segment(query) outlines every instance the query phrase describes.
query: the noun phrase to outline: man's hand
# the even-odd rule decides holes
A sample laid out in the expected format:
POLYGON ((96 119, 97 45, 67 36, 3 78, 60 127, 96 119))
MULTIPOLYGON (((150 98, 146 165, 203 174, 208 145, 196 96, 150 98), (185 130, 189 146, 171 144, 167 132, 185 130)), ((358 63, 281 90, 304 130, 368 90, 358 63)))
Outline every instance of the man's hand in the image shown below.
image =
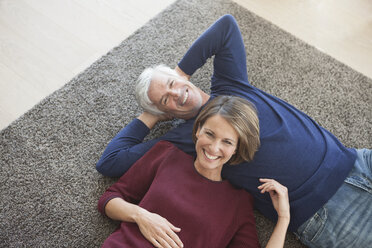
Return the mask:
POLYGON ((167 248, 176 248, 183 247, 183 244, 180 239, 176 233, 181 231, 181 229, 174 226, 164 218, 157 214, 148 211, 142 208, 140 213, 135 220, 143 236, 149 241, 156 247, 167 248))
POLYGON ((152 129, 155 125, 156 123, 160 121, 164 121, 173 119, 174 118, 170 115, 169 114, 155 115, 148 112, 144 111, 141 115, 137 117, 140 120, 150 129, 152 129))
POLYGON ((277 212, 279 218, 290 218, 290 207, 289 203, 288 190, 287 188, 276 181, 272 179, 259 179, 263 184, 258 187, 259 190, 261 190, 261 193, 269 192, 272 202, 274 207, 277 212))

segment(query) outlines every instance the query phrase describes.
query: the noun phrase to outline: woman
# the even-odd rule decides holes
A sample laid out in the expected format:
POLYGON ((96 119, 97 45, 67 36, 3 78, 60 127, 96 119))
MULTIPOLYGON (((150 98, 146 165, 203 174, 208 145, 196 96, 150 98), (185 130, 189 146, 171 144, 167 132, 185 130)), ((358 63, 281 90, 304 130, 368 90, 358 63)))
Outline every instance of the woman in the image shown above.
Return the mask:
MULTIPOLYGON (((255 108, 246 100, 231 96, 219 96, 208 103, 199 114, 194 124, 193 135, 196 149, 196 158, 185 153, 172 144, 166 141, 160 141, 149 151, 123 176, 103 194, 99 201, 98 208, 104 214, 113 219, 122 221, 120 227, 104 242, 103 247, 214 247, 259 247, 254 218, 252 198, 250 194, 243 190, 234 188, 229 182, 221 178, 221 171, 224 163, 236 164, 245 160, 251 161, 259 146, 259 124, 255 108)), ((266 247, 282 247, 289 222, 289 207, 287 189, 272 179, 259 179, 263 183, 259 188, 262 193, 269 192, 275 208, 278 214, 278 222, 266 247)))

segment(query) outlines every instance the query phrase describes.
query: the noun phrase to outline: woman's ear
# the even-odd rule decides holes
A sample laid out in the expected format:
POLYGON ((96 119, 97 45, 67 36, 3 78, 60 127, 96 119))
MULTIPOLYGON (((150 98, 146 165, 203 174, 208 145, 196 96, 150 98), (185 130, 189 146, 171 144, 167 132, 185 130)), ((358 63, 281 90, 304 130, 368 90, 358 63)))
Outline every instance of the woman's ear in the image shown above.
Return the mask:
POLYGON ((200 131, 200 126, 199 126, 195 134, 196 139, 200 138, 199 137, 200 131))
POLYGON ((197 132, 196 130, 195 135, 196 141, 198 139, 200 134, 201 129, 200 122, 198 125, 197 132))

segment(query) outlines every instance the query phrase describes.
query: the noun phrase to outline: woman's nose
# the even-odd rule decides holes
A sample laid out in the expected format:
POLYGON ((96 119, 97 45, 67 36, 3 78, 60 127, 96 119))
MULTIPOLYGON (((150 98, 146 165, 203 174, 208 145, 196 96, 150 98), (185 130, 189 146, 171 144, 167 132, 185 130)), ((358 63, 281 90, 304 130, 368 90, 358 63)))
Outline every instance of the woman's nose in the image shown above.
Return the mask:
POLYGON ((215 141, 216 142, 212 142, 212 145, 211 143, 210 148, 213 153, 217 153, 219 150, 219 142, 215 141))

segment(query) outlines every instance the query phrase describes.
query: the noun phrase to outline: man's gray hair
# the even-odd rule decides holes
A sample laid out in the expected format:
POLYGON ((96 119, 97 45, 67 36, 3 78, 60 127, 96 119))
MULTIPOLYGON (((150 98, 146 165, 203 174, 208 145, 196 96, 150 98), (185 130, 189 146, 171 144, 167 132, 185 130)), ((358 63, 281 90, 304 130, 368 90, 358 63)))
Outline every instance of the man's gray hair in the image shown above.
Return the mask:
POLYGON ((156 66, 147 68, 142 72, 138 78, 135 90, 136 99, 137 101, 144 110, 148 112, 153 114, 158 115, 164 114, 164 112, 158 109, 151 101, 148 95, 148 91, 150 86, 151 81, 155 72, 161 72, 163 73, 171 76, 180 77, 175 70, 172 69, 167 66, 161 64, 156 66))

